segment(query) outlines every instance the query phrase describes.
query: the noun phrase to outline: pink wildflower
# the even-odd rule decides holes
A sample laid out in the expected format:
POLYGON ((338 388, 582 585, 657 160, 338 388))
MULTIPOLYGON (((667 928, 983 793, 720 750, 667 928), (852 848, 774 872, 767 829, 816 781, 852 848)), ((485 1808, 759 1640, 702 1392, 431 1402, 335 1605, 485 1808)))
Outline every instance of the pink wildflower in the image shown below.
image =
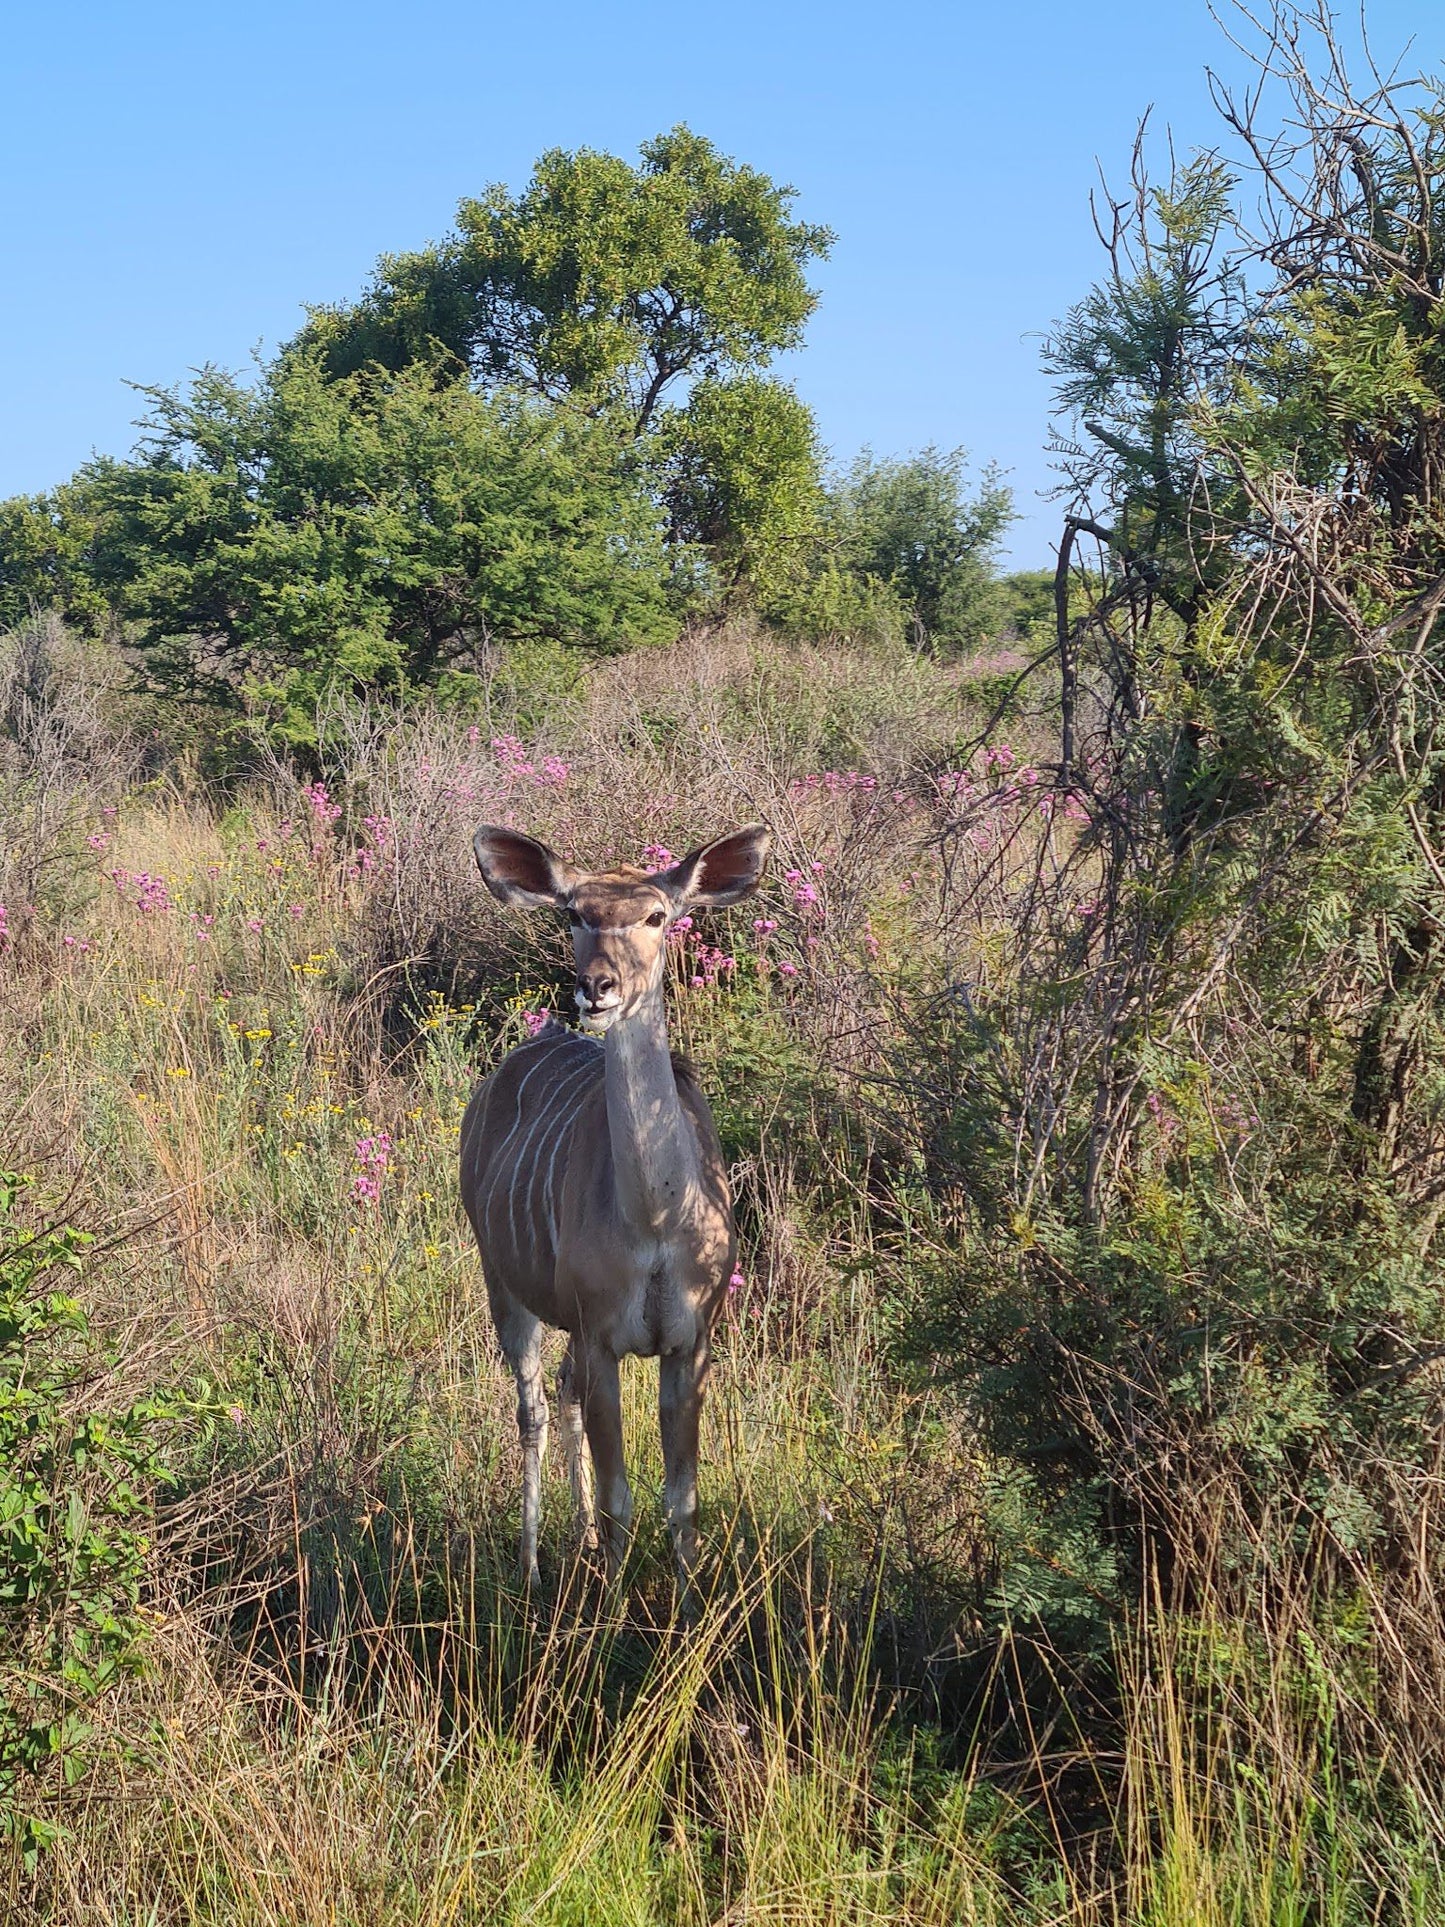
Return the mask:
POLYGON ((534 774, 534 766, 526 756, 525 747, 516 735, 508 734, 492 738, 490 747, 508 781, 534 774))
POLYGON ((353 1199, 359 1203, 370 1204, 379 1202, 383 1178, 390 1162, 393 1146, 389 1134, 382 1132, 356 1140, 356 1156, 359 1168, 352 1185, 353 1199))
POLYGON ((147 872, 133 873, 118 869, 111 872, 112 879, 118 892, 145 914, 163 914, 175 908, 164 879, 154 876, 147 872), (131 887, 137 892, 133 900, 127 896, 127 892, 131 887))
POLYGON ((697 940, 694 955, 694 973, 689 979, 690 987, 699 989, 711 987, 717 983, 721 976, 733 973, 736 969, 736 959, 718 948, 697 940))
POLYGON ((535 1038, 552 1020, 552 1013, 550 1009, 534 1010, 529 1009, 522 1013, 523 1022, 527 1030, 529 1038, 535 1038))
POLYGON ((331 800, 326 784, 319 780, 303 788, 303 794, 307 800, 316 824, 323 829, 329 829, 341 815, 341 806, 331 800))

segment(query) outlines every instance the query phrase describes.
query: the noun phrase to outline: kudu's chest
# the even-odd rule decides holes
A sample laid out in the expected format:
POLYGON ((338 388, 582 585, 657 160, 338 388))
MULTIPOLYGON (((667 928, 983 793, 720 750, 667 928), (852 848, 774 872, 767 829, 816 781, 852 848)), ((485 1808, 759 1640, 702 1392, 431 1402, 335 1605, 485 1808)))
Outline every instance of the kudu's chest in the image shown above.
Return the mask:
POLYGON ((609 1106, 603 1051, 591 1041, 563 1032, 513 1053, 476 1095, 463 1126, 463 1197, 479 1241, 488 1278, 546 1322, 600 1343, 615 1354, 664 1355, 693 1349, 712 1320, 732 1260, 732 1220, 721 1156, 707 1107, 693 1086, 674 1094, 670 1119, 649 1116, 634 1134, 620 1130, 616 1102, 609 1106))

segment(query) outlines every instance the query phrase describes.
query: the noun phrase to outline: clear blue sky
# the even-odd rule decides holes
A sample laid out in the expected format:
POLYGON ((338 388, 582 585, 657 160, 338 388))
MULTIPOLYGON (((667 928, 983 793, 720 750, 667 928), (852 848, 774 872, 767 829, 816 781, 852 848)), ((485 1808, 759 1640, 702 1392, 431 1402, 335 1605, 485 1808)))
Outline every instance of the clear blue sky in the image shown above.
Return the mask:
MULTIPOLYGON (((1038 370, 1039 334, 1088 288, 1100 265, 1086 204, 1097 161, 1122 177, 1138 114, 1151 103, 1184 147, 1216 137, 1203 69, 1239 66, 1201 0, 953 0, 774 0, 691 7, 630 0, 523 7, 441 0, 379 5, 370 0, 85 1, 8 9, 0 61, 3 244, 10 284, 0 310, 0 494, 47 487, 94 452, 125 452, 138 406, 125 381, 171 384, 205 361, 239 368, 297 328, 303 303, 356 294, 379 252, 415 246, 448 230, 457 199, 499 179, 519 187, 545 147, 591 145, 634 156, 638 142, 680 120, 799 190, 799 212, 838 231, 807 346, 784 369, 814 408, 834 457, 956 443, 1009 469, 1023 515, 1012 544, 1018 566, 1045 563, 1058 514, 1044 501, 1047 387, 1038 370)), ((1441 0, 1371 0, 1376 51, 1393 57, 1414 34, 1413 66, 1440 65, 1445 39, 1441 0)))

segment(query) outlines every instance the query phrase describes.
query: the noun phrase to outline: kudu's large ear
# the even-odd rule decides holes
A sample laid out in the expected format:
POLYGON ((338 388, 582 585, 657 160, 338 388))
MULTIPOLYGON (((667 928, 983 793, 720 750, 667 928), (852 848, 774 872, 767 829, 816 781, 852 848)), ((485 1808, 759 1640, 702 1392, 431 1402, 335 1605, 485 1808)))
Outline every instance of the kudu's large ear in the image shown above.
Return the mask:
POLYGON ((536 839, 502 826, 484 825, 475 834, 473 848, 479 870, 489 890, 500 902, 513 907, 535 908, 560 906, 571 888, 574 872, 547 846, 536 839))
POLYGON ((679 903, 700 908, 721 907, 741 900, 754 890, 760 880, 771 842, 771 832, 765 825, 754 825, 723 836, 689 853, 669 870, 654 878, 679 903))

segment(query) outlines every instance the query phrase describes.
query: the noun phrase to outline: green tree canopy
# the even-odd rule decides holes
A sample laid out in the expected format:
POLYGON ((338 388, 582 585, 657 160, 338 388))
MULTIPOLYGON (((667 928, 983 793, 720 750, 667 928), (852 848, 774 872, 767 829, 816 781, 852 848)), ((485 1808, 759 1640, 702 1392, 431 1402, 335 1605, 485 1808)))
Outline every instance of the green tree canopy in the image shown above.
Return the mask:
POLYGON ((829 543, 838 562, 853 575, 894 598, 916 642, 957 648, 976 641, 1001 612, 992 593, 997 545, 1013 514, 1011 496, 994 469, 986 470, 976 493, 968 493, 964 451, 943 452, 931 447, 908 458, 884 460, 864 451, 830 489, 826 517, 829 543))
POLYGON ((553 399, 569 397, 593 407, 625 407, 639 432, 647 427, 665 391, 677 380, 713 379, 766 365, 777 352, 797 346, 817 298, 804 277, 807 264, 828 254, 829 230, 790 219, 793 190, 723 156, 705 139, 680 126, 642 146, 640 166, 588 149, 544 153, 520 197, 499 185, 459 205, 457 232, 424 250, 382 257, 371 290, 357 303, 315 309, 298 345, 319 347, 328 373, 345 376, 373 362, 396 371, 417 362, 463 369, 482 386, 519 386, 553 399))
POLYGON ((819 443, 811 412, 786 385, 753 374, 730 382, 706 379, 695 386, 685 407, 666 411, 659 419, 663 485, 674 541, 707 555, 724 601, 745 588, 765 610, 805 575, 820 539, 824 504, 819 443))
POLYGON ((314 353, 290 356, 259 389, 207 370, 186 391, 152 391, 147 435, 136 460, 95 462, 71 486, 89 529, 88 579, 108 607, 129 623, 151 667, 167 684, 230 698, 244 692, 281 705, 288 733, 305 735, 317 696, 331 685, 406 691, 475 664, 484 643, 544 638, 601 653, 675 634, 678 620, 669 599, 661 512, 636 464, 622 460, 611 425, 515 395, 482 396, 460 381, 439 387, 422 372, 370 370, 328 381, 314 353))

